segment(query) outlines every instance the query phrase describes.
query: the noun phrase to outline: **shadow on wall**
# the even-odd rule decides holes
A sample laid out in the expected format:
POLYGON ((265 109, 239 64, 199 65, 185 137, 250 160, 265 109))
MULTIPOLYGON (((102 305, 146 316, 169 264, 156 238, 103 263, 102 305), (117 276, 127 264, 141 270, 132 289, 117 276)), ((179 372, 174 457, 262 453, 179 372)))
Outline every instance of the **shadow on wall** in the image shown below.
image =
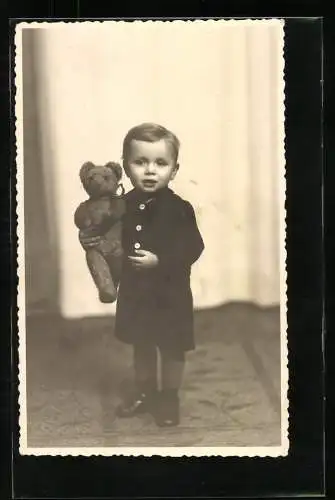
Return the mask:
POLYGON ((44 127, 40 121, 38 100, 39 92, 39 77, 36 64, 37 48, 36 37, 39 30, 27 29, 23 31, 22 45, 23 55, 23 132, 24 154, 24 205, 25 239, 26 289, 26 306, 28 315, 38 311, 56 311, 58 307, 58 267, 57 254, 54 236, 55 230, 54 224, 47 223, 50 219, 49 207, 53 200, 46 199, 52 197, 52 193, 48 193, 52 184, 50 165, 43 164, 43 153, 41 145, 41 135, 44 127), (48 190, 45 188, 49 182, 48 190))

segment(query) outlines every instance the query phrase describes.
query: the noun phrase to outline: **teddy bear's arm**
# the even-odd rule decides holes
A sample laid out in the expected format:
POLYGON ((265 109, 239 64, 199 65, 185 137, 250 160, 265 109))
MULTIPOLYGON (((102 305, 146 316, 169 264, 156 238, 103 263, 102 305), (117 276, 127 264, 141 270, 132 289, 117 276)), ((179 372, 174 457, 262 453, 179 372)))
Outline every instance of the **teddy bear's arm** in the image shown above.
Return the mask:
POLYGON ((109 230, 114 225, 120 221, 125 212, 126 205, 124 199, 115 199, 110 202, 109 210, 108 208, 108 213, 105 213, 103 217, 100 225, 100 229, 103 233, 109 230))
POLYGON ((120 197, 119 199, 118 197, 111 201, 111 211, 113 218, 117 221, 121 219, 125 213, 126 207, 126 203, 124 199, 120 197))
POLYGON ((75 211, 74 216, 74 220, 75 224, 78 228, 79 229, 83 229, 88 227, 89 223, 88 211, 85 202, 82 202, 77 208, 75 211))

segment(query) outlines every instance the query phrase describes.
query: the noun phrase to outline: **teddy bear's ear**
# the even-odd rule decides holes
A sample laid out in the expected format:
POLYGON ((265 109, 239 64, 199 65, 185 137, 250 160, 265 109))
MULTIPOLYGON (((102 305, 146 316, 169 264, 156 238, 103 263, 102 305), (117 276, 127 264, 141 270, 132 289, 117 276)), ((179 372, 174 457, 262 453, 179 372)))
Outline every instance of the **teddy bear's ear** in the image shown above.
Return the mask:
POLYGON ((122 177, 122 168, 120 165, 120 164, 113 162, 108 162, 105 166, 113 170, 115 173, 117 180, 120 180, 122 177))
POLYGON ((88 172, 93 168, 96 166, 91 162, 85 162, 82 166, 80 170, 80 178, 83 183, 87 177, 88 172))

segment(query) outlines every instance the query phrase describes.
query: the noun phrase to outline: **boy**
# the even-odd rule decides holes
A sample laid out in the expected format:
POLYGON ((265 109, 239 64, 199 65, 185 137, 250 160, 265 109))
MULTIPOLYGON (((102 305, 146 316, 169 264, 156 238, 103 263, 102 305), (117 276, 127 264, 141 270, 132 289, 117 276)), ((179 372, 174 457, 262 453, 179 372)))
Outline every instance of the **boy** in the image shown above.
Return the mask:
POLYGON ((122 243, 125 256, 119 289, 116 313, 115 334, 119 340, 133 345, 136 393, 132 399, 123 403, 117 410, 118 417, 128 417, 148 411, 154 415, 157 425, 164 427, 179 425, 179 394, 185 362, 185 352, 194 348, 193 319, 193 300, 190 284, 191 266, 200 256, 205 246, 197 226, 193 207, 170 189, 169 184, 175 177, 178 171, 179 140, 172 132, 157 124, 145 123, 131 129, 126 135, 123 145, 123 165, 125 173, 131 181, 133 188, 126 196, 126 212, 123 219, 123 230, 122 243), (161 392, 158 392, 157 373, 157 349, 161 357, 161 392))

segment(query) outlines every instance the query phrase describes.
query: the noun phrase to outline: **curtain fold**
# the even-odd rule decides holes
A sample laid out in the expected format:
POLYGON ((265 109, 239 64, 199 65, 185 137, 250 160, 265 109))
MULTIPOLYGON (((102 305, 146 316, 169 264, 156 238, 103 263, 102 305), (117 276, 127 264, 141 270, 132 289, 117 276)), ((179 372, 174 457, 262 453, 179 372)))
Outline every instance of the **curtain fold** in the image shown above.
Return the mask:
MULTIPOLYGON (((78 177, 80 165, 88 159, 97 163, 120 160, 123 137, 129 128, 144 121, 158 122, 173 130, 181 140, 180 170, 171 187, 193 204, 206 247, 201 259, 195 264, 191 275, 195 308, 213 307, 228 301, 251 301, 261 305, 278 304, 280 299, 280 232, 283 228, 283 194, 284 162, 282 142, 283 134, 283 24, 277 20, 259 21, 144 23, 112 23, 70 24, 52 29, 39 28, 31 30, 34 41, 30 56, 34 61, 38 82, 25 82, 24 95, 29 95, 29 86, 34 85, 38 88, 37 98, 39 146, 45 183, 46 210, 53 251, 56 256, 48 265, 56 267, 59 283, 57 300, 61 313, 67 317, 113 313, 116 307, 100 304, 81 249, 73 221, 74 209, 85 196, 78 177)), ((32 168, 33 158, 31 154, 25 161, 26 189, 26 204, 33 207, 36 202, 32 179, 40 174, 32 168)), ((47 288, 42 278, 29 293, 32 309, 35 297, 40 296, 47 288)), ((26 231, 37 234, 35 215, 27 210, 26 231)), ((31 263, 40 257, 37 249, 26 256, 31 263)), ((33 119, 29 114, 29 127, 34 127, 33 119)), ((40 237, 38 249, 46 244, 40 237)))

